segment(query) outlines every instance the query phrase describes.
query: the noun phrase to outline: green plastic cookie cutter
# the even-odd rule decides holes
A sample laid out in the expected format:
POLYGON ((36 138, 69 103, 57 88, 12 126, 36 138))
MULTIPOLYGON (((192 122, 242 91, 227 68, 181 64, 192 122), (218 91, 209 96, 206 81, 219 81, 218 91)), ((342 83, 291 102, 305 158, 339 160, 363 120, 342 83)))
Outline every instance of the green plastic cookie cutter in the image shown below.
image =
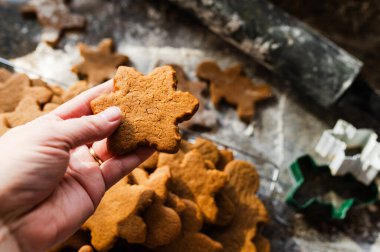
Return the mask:
POLYGON ((290 167, 291 172, 296 182, 294 186, 287 195, 286 202, 301 211, 307 213, 327 214, 333 219, 344 219, 353 205, 372 203, 377 200, 378 194, 378 188, 374 182, 367 186, 354 179, 356 178, 349 174, 342 176, 332 176, 330 169, 327 165, 319 166, 314 161, 308 154, 297 159, 290 167))

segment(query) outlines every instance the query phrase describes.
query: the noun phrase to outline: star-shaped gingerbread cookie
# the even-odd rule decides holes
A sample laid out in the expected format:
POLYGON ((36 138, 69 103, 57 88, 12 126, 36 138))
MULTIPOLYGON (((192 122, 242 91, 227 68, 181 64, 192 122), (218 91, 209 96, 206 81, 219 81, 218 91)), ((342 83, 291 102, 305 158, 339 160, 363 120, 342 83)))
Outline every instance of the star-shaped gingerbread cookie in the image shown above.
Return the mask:
POLYGON ((108 150, 117 155, 122 155, 131 151, 141 146, 150 146, 161 152, 174 153, 178 150, 181 138, 177 124, 190 118, 197 110, 198 106, 198 102, 196 98, 187 92, 176 91, 176 81, 175 72, 173 68, 169 66, 158 67, 152 71, 149 75, 145 76, 140 73, 133 68, 122 66, 118 68, 114 81, 114 92, 102 95, 91 102, 92 111, 96 114, 112 106, 118 106, 122 112, 123 117, 121 124, 118 128, 108 139, 108 150))
POLYGON ((211 110, 206 107, 207 99, 202 95, 203 91, 207 89, 207 84, 203 82, 197 81, 190 81, 186 75, 183 69, 178 65, 170 65, 175 69, 178 82, 178 90, 189 92, 197 98, 199 102, 199 108, 197 112, 192 119, 183 123, 183 126, 187 128, 198 127, 196 126, 202 127, 208 129, 214 128, 217 124, 217 117, 215 113, 211 110))
POLYGON ((85 18, 79 15, 71 13, 64 0, 31 0, 21 8, 22 13, 27 14, 35 14, 38 20, 43 27, 42 36, 42 40, 52 45, 57 44, 62 32, 68 29, 79 29, 84 28, 85 24, 85 18))
POLYGON ((39 104, 43 104, 47 103, 50 99, 52 95, 52 91, 48 88, 43 86, 32 86, 31 80, 24 74, 14 74, 3 83, 0 83, 0 112, 12 112, 24 96, 30 96, 36 99, 39 104))
POLYGON ((115 74, 118 67, 128 62, 130 60, 127 56, 119 54, 114 52, 113 47, 113 43, 111 39, 103 39, 99 44, 97 48, 93 48, 83 43, 79 43, 78 46, 80 53, 84 60, 80 64, 76 65, 72 68, 72 71, 77 74, 80 78, 83 77, 88 81, 90 85, 96 85, 114 77, 115 74))
POLYGON ((243 67, 240 65, 233 66, 222 71, 216 63, 211 61, 205 61, 197 66, 197 76, 201 79, 206 80, 210 82, 210 91, 211 99, 214 105, 218 105, 223 99, 227 102, 237 107, 237 113, 241 120, 249 122, 255 113, 255 103, 272 97, 271 87, 267 84, 257 85, 250 79, 243 74, 243 67))

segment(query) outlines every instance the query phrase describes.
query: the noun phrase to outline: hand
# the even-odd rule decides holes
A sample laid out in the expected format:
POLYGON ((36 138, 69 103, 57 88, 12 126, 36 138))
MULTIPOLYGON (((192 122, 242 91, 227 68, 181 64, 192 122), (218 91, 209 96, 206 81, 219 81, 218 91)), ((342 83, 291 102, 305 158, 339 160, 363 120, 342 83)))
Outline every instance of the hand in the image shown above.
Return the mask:
POLYGON ((92 115, 89 102, 102 93, 113 91, 113 84, 111 80, 82 94, 62 105, 52 112, 25 125, 12 129, 0 138, 0 236, 0 250, 13 251, 12 245, 23 251, 42 251, 65 239, 77 230, 80 226, 95 210, 106 190, 152 154, 152 150, 147 148, 139 149, 135 152, 123 157, 115 157, 107 151, 105 138, 111 134, 118 126, 121 120, 121 113, 119 109, 114 107, 96 115, 92 115), (92 146, 98 156, 103 162, 100 166, 90 153, 88 146, 92 146))

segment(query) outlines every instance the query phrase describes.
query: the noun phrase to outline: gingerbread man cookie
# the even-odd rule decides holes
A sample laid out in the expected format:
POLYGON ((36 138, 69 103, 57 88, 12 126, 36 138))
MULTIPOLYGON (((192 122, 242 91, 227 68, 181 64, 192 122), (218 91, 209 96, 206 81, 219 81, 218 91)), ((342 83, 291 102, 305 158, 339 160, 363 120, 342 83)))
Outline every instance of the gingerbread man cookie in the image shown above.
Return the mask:
POLYGON ((108 148, 113 154, 122 155, 131 151, 141 146, 150 146, 161 152, 174 153, 178 150, 181 138, 177 124, 190 118, 197 111, 198 105, 197 99, 189 93, 185 92, 176 91, 176 81, 175 72, 171 66, 165 66, 154 69, 149 75, 145 76, 135 70, 134 68, 121 66, 117 71, 114 81, 115 91, 109 94, 105 94, 97 98, 91 102, 91 108, 95 114, 100 112, 111 106, 117 106, 121 109, 123 117, 122 122, 118 129, 108 138, 108 148))
POLYGON ((178 167, 182 161, 186 153, 192 150, 196 149, 200 153, 207 164, 208 168, 215 167, 215 166, 219 160, 219 152, 217 146, 213 143, 205 139, 201 138, 197 138, 193 144, 184 140, 182 140, 180 145, 179 150, 176 154, 159 153, 157 163, 157 167, 168 165, 169 166, 178 167))
POLYGON ((231 187, 225 186, 216 194, 215 199, 216 204, 218 208, 218 214, 216 220, 214 224, 218 226, 226 226, 231 223, 231 222, 234 217, 236 209, 235 202, 233 198, 232 199, 231 187))
POLYGON ((234 200, 234 204, 236 208, 234 216, 230 224, 222 230, 216 230, 210 234, 211 237, 223 244, 224 251, 257 251, 252 240, 256 237, 257 224, 268 222, 269 218, 265 207, 260 200, 255 194, 257 192, 259 185, 259 176, 255 169, 251 164, 244 161, 234 160, 227 164, 225 171, 229 176, 229 180, 226 187, 230 187, 228 191, 230 198, 234 200))
POLYGON ((206 80, 210 82, 210 91, 211 99, 214 105, 218 105, 223 98, 227 102, 237 107, 237 112, 241 120, 249 122, 255 113, 255 103, 272 97, 271 87, 267 84, 257 85, 250 79, 243 74, 243 67, 240 65, 233 66, 222 71, 216 63, 211 61, 205 61, 198 65, 197 70, 197 76, 201 79, 206 80))
POLYGON ((192 119, 183 123, 183 126, 187 128, 191 128, 199 126, 200 127, 207 128, 211 129, 217 126, 217 115, 211 110, 206 107, 207 99, 203 96, 202 92, 207 88, 207 84, 203 82, 197 81, 190 81, 181 67, 177 65, 170 65, 175 69, 178 82, 178 90, 189 92, 197 98, 199 102, 199 108, 197 112, 192 119))
POLYGON ((155 194, 152 205, 146 209, 143 215, 143 219, 147 225, 147 233, 144 245, 150 248, 154 248, 168 244, 175 240, 180 233, 181 229, 181 221, 176 211, 164 205, 168 195, 168 185, 170 177, 170 170, 168 166, 163 166, 165 167, 157 168, 148 178, 148 174, 143 170, 139 168, 135 169, 130 176, 131 176, 134 181, 141 185, 143 185, 155 191, 155 194))
POLYGON ((193 149, 197 149, 202 155, 204 159, 204 160, 208 160, 214 164, 214 165, 218 163, 219 159, 219 151, 217 146, 212 142, 208 140, 201 138, 197 138, 194 143, 193 145, 193 149))
POLYGON ((113 47, 113 43, 111 39, 103 39, 99 44, 96 49, 88 46, 82 43, 79 43, 78 46, 80 53, 83 58, 83 62, 73 67, 72 70, 75 73, 80 77, 84 77, 90 85, 96 85, 114 77, 115 74, 118 67, 128 62, 130 60, 127 56, 115 53, 114 54, 113 47))
POLYGON ((215 252, 222 251, 222 246, 220 243, 213 240, 206 235, 200 232, 203 225, 202 214, 197 205, 193 202, 189 200, 183 199, 183 203, 185 204, 185 208, 180 212, 181 219, 183 228, 182 233, 174 242, 165 246, 158 248, 156 252, 205 252, 203 251, 211 252, 215 252))
POLYGON ((193 200, 197 203, 201 210, 206 222, 213 223, 216 221, 218 213, 218 208, 215 202, 215 195, 223 188, 227 181, 227 177, 225 173, 215 169, 211 170, 207 169, 205 161, 200 153, 195 149, 185 154, 181 163, 180 166, 171 166, 172 182, 170 187, 173 192, 182 198, 185 198, 193 200))
POLYGON ((14 111, 16 107, 21 100, 25 96, 30 96, 36 99, 39 104, 44 104, 48 102, 52 96, 52 92, 47 87, 39 86, 31 86, 31 82, 29 78, 24 74, 14 74, 3 83, 0 83, 0 112, 10 112, 14 111))
POLYGON ((122 238, 131 243, 141 243, 145 242, 147 231, 147 227, 140 214, 153 203, 154 191, 144 186, 134 185, 129 185, 126 178, 124 178, 106 192, 95 212, 82 226, 84 230, 90 230, 92 239, 91 242, 95 249, 99 251, 104 251, 113 247, 118 237, 122 238))
POLYGON ((178 213, 180 214, 183 210, 184 211, 186 206, 182 199, 175 194, 171 192, 169 192, 166 204, 169 207, 173 209, 178 213))
POLYGON ((27 14, 35 14, 38 20, 43 27, 42 36, 42 40, 52 45, 56 45, 58 42, 62 32, 68 29, 79 29, 84 28, 85 24, 85 18, 79 15, 71 13, 64 0, 31 0, 21 8, 22 13, 27 14))

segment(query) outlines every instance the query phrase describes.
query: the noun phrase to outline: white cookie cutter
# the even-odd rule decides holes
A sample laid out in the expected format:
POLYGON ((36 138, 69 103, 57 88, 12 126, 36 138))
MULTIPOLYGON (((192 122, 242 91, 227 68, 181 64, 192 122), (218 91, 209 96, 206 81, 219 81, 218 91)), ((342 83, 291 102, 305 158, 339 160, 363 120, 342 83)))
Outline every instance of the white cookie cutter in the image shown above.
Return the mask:
POLYGON ((329 166, 333 175, 342 175, 350 173, 363 183, 369 185, 375 178, 380 169, 380 144, 377 140, 377 135, 373 130, 367 129, 357 129, 349 123, 343 120, 338 120, 335 126, 332 130, 325 130, 315 148, 315 150, 324 160, 329 166))

